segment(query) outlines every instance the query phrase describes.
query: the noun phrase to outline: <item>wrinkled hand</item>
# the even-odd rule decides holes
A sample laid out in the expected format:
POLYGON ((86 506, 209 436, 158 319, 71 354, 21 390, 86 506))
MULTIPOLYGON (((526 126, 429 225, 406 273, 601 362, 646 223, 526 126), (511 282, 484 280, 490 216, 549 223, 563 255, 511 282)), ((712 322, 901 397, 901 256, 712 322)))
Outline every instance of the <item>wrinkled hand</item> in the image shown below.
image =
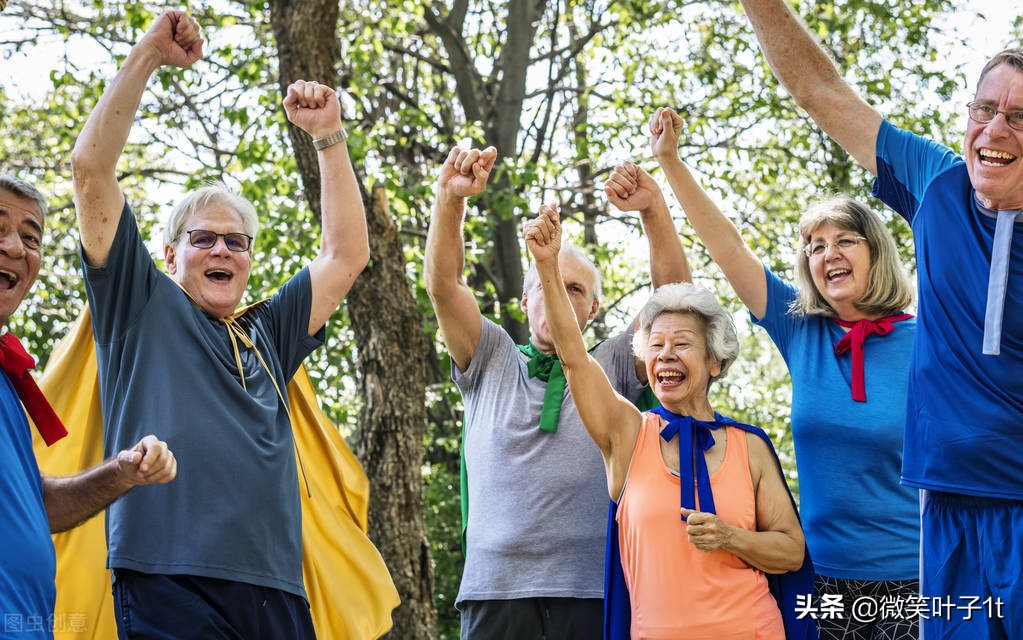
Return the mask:
POLYGON ((204 42, 201 37, 198 22, 184 11, 166 11, 157 18, 139 42, 140 45, 152 48, 159 56, 160 64, 188 68, 203 56, 202 46, 204 42))
POLYGON ((732 535, 732 527, 720 519, 717 515, 683 508, 681 512, 687 522, 686 528, 688 539, 698 550, 709 552, 722 549, 730 542, 732 535))
POLYGON ((455 197, 466 198, 478 195, 484 190, 497 156, 497 151, 495 147, 489 146, 483 150, 454 147, 440 170, 438 177, 438 189, 442 190, 455 197))
POLYGON ((341 111, 339 99, 335 91, 328 86, 312 81, 297 80, 288 87, 283 103, 288 120, 314 138, 324 137, 337 131, 341 125, 341 111))
POLYGON ((610 202, 622 211, 641 211, 650 208, 657 198, 662 197, 660 188, 650 175, 632 162, 626 162, 616 167, 604 185, 604 190, 610 202))
POLYGON ((649 125, 649 130, 651 134, 651 147, 652 153, 659 161, 677 157, 679 140, 683 126, 683 120, 676 112, 669 108, 662 108, 657 109, 649 125))
POLYGON ((558 255, 561 247, 562 231, 559 214, 556 205, 550 204, 541 205, 537 218, 525 222, 523 234, 527 247, 537 263, 545 262, 549 260, 557 260, 558 255))
POLYGON ((133 447, 122 451, 117 454, 118 471, 123 479, 132 486, 171 482, 176 477, 177 465, 176 458, 168 447, 166 442, 159 440, 154 435, 147 435, 133 447))

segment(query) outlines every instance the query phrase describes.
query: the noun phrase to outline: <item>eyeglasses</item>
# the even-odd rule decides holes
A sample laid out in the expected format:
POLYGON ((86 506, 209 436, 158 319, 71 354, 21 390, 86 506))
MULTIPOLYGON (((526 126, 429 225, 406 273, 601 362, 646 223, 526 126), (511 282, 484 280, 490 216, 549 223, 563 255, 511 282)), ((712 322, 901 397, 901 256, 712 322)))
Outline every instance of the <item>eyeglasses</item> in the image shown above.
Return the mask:
POLYGON ((216 243, 219 238, 223 238, 226 247, 233 252, 244 252, 249 250, 253 238, 247 234, 234 232, 223 234, 214 232, 209 230, 196 229, 185 231, 188 235, 190 244, 195 247, 201 249, 211 249, 216 243))
POLYGON ((811 242, 803 247, 803 251, 808 257, 819 256, 823 256, 829 247, 835 247, 840 251, 844 251, 852 248, 867 240, 862 236, 845 236, 833 242, 821 241, 811 242))
POLYGON ((991 104, 974 101, 967 104, 970 119, 982 124, 990 123, 998 113, 1002 113, 1005 117, 1007 125, 1012 129, 1023 131, 1023 109, 1007 110, 999 110, 993 107, 991 104))

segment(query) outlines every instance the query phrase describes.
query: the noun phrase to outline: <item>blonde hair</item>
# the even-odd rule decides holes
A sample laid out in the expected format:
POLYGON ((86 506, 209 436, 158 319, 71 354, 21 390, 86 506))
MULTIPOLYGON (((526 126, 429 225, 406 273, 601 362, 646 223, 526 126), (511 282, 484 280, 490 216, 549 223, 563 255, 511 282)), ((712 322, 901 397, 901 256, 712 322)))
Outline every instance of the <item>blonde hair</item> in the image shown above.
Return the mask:
POLYGON ((796 257, 796 278, 799 294, 792 304, 790 311, 799 315, 812 315, 835 316, 836 312, 820 293, 813 281, 805 248, 809 244, 812 234, 822 225, 828 223, 845 230, 857 233, 865 238, 870 252, 870 264, 867 287, 862 297, 853 305, 866 315, 880 317, 897 314, 905 310, 913 301, 912 286, 900 260, 893 237, 878 215, 863 204, 847 196, 839 195, 815 202, 802 216, 798 224, 799 246, 796 257))

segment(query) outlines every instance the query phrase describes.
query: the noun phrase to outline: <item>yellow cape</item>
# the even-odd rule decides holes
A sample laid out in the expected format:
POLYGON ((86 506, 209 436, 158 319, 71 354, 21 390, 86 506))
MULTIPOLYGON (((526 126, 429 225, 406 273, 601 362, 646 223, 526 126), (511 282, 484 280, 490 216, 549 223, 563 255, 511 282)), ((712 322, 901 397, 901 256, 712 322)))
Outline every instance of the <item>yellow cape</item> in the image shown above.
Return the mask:
MULTIPOLYGON (((326 640, 375 639, 391 629, 391 612, 400 602, 384 561, 367 536, 369 480, 336 429, 320 409, 304 366, 287 386, 296 446, 308 480, 308 492, 300 471, 298 480, 301 494, 304 581, 318 638, 326 640)), ((95 352, 88 307, 56 348, 39 383, 70 434, 48 449, 33 428, 34 448, 40 468, 45 475, 68 475, 102 462, 102 424, 95 352)), ((96 517, 74 530, 53 536, 57 559, 57 596, 54 619, 55 640, 108 640, 117 637, 109 572, 106 568, 106 550, 103 517, 96 517)))

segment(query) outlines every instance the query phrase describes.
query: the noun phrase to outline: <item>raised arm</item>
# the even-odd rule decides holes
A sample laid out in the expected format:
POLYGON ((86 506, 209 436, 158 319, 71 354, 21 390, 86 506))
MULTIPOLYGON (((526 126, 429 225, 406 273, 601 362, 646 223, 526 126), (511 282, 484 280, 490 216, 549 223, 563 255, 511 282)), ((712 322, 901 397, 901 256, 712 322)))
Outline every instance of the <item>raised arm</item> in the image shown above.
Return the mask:
POLYGON ((497 156, 496 148, 490 147, 483 150, 471 149, 467 150, 455 147, 449 154, 438 175, 436 198, 428 233, 424 264, 425 285, 437 317, 441 334, 454 363, 463 371, 468 367, 482 331, 482 316, 473 293, 464 280, 463 225, 467 198, 478 195, 484 190, 497 156))
POLYGON ((556 206, 543 205, 537 218, 527 222, 524 232, 526 244, 536 263, 539 280, 542 286, 545 316, 575 404, 583 424, 602 452, 606 467, 609 495, 616 501, 620 496, 643 417, 635 406, 617 394, 599 363, 588 354, 579 324, 571 305, 559 267, 558 258, 561 245, 561 226, 556 206))
POLYGON ((202 42, 197 22, 182 11, 168 11, 159 16, 139 42, 133 46, 117 74, 104 91, 76 141, 71 160, 73 173, 74 198, 85 259, 90 265, 101 266, 106 263, 124 201, 116 176, 116 165, 125 145, 137 110, 149 78, 156 69, 164 65, 187 68, 202 56, 202 42))
POLYGON ((767 573, 781 573, 797 570, 802 566, 805 552, 805 541, 803 532, 774 455, 765 441, 755 434, 746 434, 748 446, 750 471, 754 486, 757 531, 750 531, 729 525, 713 514, 682 509, 682 513, 687 517, 687 532, 690 542, 703 551, 724 550, 740 558, 749 565, 767 573))
POLYGON ((876 139, 883 118, 841 76, 833 61, 808 31, 785 0, 742 0, 742 4, 754 28, 761 48, 775 75, 797 102, 826 133, 834 139, 864 167, 876 175, 876 139))
POLYGON ((133 447, 91 468, 70 476, 42 478, 44 507, 48 516, 51 532, 65 531, 83 523, 135 486, 170 482, 176 477, 177 465, 176 459, 166 443, 149 434, 133 447))
POLYGON ((603 187, 610 202, 623 211, 638 211, 644 232, 648 241, 652 288, 656 289, 664 284, 691 281, 691 273, 683 247, 660 188, 650 175, 632 162, 626 162, 616 167, 603 187))
POLYGON ((312 300, 308 331, 310 335, 317 332, 341 303, 358 275, 362 272, 369 260, 369 244, 364 206, 347 147, 342 126, 339 100, 334 90, 320 83, 297 80, 288 87, 283 106, 289 120, 312 137, 316 146, 321 183, 321 237, 319 253, 309 266, 312 289, 312 300))
POLYGON ((744 242, 738 230, 697 182, 678 154, 678 141, 682 131, 682 120, 672 109, 658 108, 649 125, 652 141, 652 150, 690 223, 746 307, 758 318, 762 318, 766 310, 767 286, 763 265, 744 242))

